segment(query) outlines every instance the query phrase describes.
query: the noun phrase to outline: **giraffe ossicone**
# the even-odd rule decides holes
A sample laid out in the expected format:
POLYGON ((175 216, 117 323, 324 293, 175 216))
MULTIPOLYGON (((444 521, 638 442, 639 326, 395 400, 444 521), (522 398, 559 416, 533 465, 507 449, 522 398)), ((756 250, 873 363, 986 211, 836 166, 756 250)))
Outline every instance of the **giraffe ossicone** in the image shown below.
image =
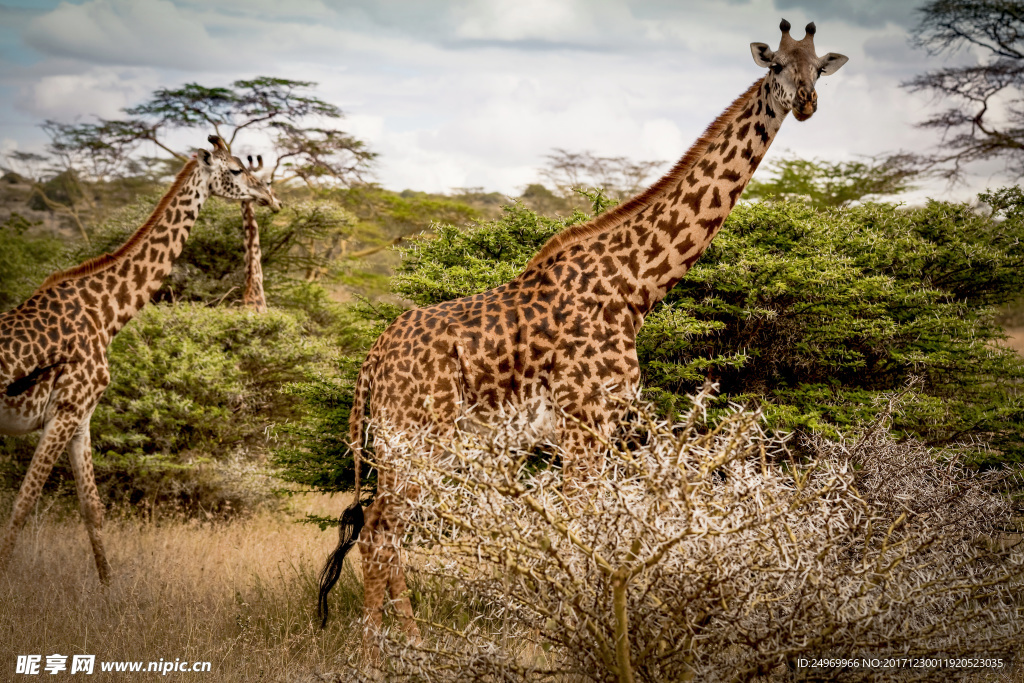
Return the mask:
POLYGON ((90 449, 90 417, 110 381, 107 351, 111 340, 154 295, 179 255, 202 206, 211 194, 229 199, 254 202, 279 210, 280 205, 270 188, 242 165, 218 136, 209 136, 213 150, 201 149, 185 164, 146 222, 118 249, 52 275, 24 303, 0 315, 0 434, 15 435, 42 430, 42 434, 14 503, 9 523, 0 541, 0 568, 8 563, 19 533, 57 459, 67 447, 76 484, 80 508, 91 542, 100 581, 108 583, 110 571, 102 539, 103 506, 96 487, 90 449))
POLYGON ((789 37, 789 23, 783 20, 781 45, 774 51, 761 42, 750 45, 755 63, 769 71, 725 109, 667 174, 644 192, 596 218, 553 237, 514 280, 487 292, 403 313, 375 342, 357 378, 349 434, 356 461, 356 503, 342 515, 339 546, 328 560, 321 577, 319 608, 326 623, 327 594, 339 576, 343 558, 358 538, 364 566, 364 651, 372 657, 374 638, 381 625, 385 593, 389 593, 409 637, 419 638, 400 560, 402 495, 408 495, 387 471, 387 454, 380 439, 374 441, 381 470, 377 495, 363 516, 359 495, 359 467, 366 401, 374 424, 386 424, 395 432, 415 432, 428 425, 453 431, 470 408, 482 419, 505 408, 522 409, 537 404, 556 406, 574 419, 560 422, 550 439, 563 448, 565 480, 584 479, 602 466, 593 435, 610 436, 622 408, 605 397, 609 385, 628 397, 640 381, 635 336, 648 312, 682 278, 715 237, 790 111, 803 121, 817 110, 816 81, 823 75, 834 73, 848 58, 832 53, 819 58, 814 51, 812 23, 800 42, 789 37))

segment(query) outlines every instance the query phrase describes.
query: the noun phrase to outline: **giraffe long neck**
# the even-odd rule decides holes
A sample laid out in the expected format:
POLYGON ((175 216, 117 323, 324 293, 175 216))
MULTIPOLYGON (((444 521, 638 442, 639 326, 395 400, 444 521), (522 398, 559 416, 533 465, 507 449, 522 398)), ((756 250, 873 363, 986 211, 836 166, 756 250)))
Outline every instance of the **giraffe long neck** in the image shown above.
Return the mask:
POLYGON ((243 304, 254 309, 258 314, 267 311, 267 306, 263 286, 263 277, 261 265, 261 250, 259 236, 259 228, 256 220, 253 202, 243 200, 242 205, 243 226, 245 233, 245 247, 246 281, 243 297, 243 304))
POLYGON ((530 263, 539 264, 576 245, 581 247, 608 296, 625 300, 641 316, 645 315, 685 274, 708 246, 733 208, 771 143, 788 111, 777 103, 765 77, 754 84, 719 116, 669 173, 643 193, 585 225, 574 228, 552 239, 530 263))
POLYGON ((95 311, 107 343, 149 301, 171 271, 174 262, 180 255, 201 208, 209 195, 209 183, 205 182, 196 162, 191 160, 184 167, 147 221, 115 252, 101 256, 65 272, 74 282, 85 305, 95 311))

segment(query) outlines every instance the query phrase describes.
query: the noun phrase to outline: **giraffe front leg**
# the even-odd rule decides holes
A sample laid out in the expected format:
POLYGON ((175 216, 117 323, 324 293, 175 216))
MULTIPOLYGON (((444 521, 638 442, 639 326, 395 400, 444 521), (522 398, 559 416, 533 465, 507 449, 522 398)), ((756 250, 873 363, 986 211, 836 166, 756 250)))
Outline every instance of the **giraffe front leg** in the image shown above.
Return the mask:
POLYGON ((90 424, 92 409, 81 423, 69 442, 68 449, 80 505, 80 511, 88 532, 93 550, 99 578, 103 585, 108 585, 111 569, 105 553, 102 537, 102 530, 104 510, 95 481, 91 451, 90 424))
POLYGON ((0 545, 0 568, 5 568, 13 552, 17 537, 27 518, 40 496, 44 485, 57 459, 63 451, 83 419, 83 410, 68 411, 58 412, 44 427, 42 436, 31 461, 28 471, 15 500, 9 524, 0 545))

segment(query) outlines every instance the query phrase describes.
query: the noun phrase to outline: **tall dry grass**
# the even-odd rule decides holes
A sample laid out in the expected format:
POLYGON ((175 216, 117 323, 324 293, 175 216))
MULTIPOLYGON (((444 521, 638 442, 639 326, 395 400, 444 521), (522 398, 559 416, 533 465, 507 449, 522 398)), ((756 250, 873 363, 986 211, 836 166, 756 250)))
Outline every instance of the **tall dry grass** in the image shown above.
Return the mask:
POLYGON ((100 587, 85 531, 77 513, 52 502, 38 510, 27 523, 8 569, 0 577, 0 681, 35 678, 14 675, 17 654, 69 655, 80 654, 97 655, 94 676, 41 674, 48 680, 143 680, 155 674, 101 674, 98 662, 120 660, 210 661, 211 673, 168 673, 166 681, 318 681, 322 673, 344 669, 343 661, 358 648, 361 583, 348 571, 332 600, 333 622, 321 632, 315 618, 317 572, 335 540, 333 533, 321 533, 311 525, 293 523, 306 512, 334 515, 347 502, 325 497, 307 497, 285 513, 267 512, 228 522, 186 520, 170 515, 141 519, 138 515, 112 514, 105 526, 107 550, 115 574, 109 588, 100 587))

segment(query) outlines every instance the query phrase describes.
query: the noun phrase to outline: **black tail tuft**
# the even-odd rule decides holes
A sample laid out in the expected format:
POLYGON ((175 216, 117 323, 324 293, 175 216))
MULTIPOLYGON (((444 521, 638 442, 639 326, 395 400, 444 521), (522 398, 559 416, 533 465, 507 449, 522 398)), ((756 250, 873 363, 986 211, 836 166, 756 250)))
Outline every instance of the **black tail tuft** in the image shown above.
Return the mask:
POLYGON ((329 610, 327 598, 330 591, 339 579, 343 566, 344 558, 357 541, 364 523, 364 516, 361 503, 357 500, 354 504, 345 510, 340 519, 339 544, 329 557, 320 575, 318 601, 318 616, 321 620, 320 628, 324 628, 327 622, 329 610))

